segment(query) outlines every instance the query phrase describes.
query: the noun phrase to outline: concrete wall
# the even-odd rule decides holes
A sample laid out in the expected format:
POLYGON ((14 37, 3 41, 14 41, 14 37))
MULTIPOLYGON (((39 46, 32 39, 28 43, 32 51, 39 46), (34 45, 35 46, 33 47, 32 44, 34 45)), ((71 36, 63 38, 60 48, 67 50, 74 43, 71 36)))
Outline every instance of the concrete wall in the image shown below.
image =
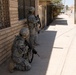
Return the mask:
MULTIPOLYGON (((3 29, 0 30, 0 64, 1 64, 7 60, 8 60, 9 56, 10 58, 11 52, 11 48, 15 35, 17 35, 22 27, 24 26, 28 26, 24 24, 26 20, 27 19, 22 20, 18 20, 18 0, 9 0, 9 5, 10 19, 10 27, 3 29)), ((36 8, 38 4, 36 1, 35 4, 36 2, 36 8)), ((34 0, 37 1, 39 0, 34 0)))
POLYGON ((47 19, 46 21, 47 17, 47 10, 46 6, 40 5, 39 6, 39 15, 41 22, 42 28, 46 26, 47 24, 47 19))
POLYGON ((38 15, 39 13, 39 6, 38 8, 39 4, 39 0, 35 0, 35 15, 38 15))

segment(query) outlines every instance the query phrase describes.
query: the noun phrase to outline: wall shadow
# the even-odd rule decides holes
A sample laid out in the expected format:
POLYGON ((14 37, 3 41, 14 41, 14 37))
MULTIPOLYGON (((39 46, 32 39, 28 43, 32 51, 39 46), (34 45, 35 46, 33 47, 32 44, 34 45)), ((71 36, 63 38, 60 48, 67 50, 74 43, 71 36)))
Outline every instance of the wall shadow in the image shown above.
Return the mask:
POLYGON ((65 18, 61 18, 57 17, 56 19, 63 19, 65 18))
POLYGON ((53 21, 50 25, 63 25, 67 26, 68 25, 67 20, 59 19, 57 19, 53 21))
POLYGON ((49 26, 62 25, 67 26, 68 24, 67 20, 64 20, 64 18, 58 18, 54 19, 54 21, 48 25, 43 28, 45 30, 49 28, 49 26))
POLYGON ((67 20, 64 20, 64 18, 58 17, 49 25, 53 26, 51 25, 63 25, 67 26, 68 25, 67 20))
POLYGON ((36 47, 36 49, 38 52, 40 56, 39 58, 36 54, 34 60, 32 63, 32 67, 31 70, 26 72, 25 70, 25 72, 21 71, 16 71, 13 73, 9 73, 8 68, 7 70, 7 66, 3 67, 0 71, 0 75, 46 75, 47 69, 48 69, 49 61, 51 58, 52 50, 54 42, 56 35, 57 32, 55 31, 44 31, 44 32, 39 34, 39 41, 38 41, 40 45, 36 47))

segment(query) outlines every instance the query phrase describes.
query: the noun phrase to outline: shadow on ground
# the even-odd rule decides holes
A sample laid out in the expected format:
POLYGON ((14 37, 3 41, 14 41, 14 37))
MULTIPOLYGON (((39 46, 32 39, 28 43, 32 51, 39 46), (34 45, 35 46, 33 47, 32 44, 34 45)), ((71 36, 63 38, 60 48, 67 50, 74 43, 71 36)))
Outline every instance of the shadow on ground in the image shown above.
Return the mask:
POLYGON ((68 25, 67 20, 65 20, 62 18, 57 18, 55 21, 50 24, 51 25, 63 25, 67 26, 68 25))
POLYGON ((40 59, 36 54, 34 60, 32 63, 32 67, 30 71, 24 72, 20 71, 16 71, 13 73, 9 73, 8 68, 7 70, 7 66, 2 67, 2 69, 0 69, 0 75, 46 75, 47 69, 48 69, 49 61, 51 58, 52 50, 54 42, 56 35, 57 32, 55 31, 45 31, 39 34, 39 43, 40 45, 36 47, 36 49, 40 55, 40 59))
POLYGON ((44 30, 48 29, 50 25, 53 26, 58 25, 62 25, 67 26, 68 24, 67 20, 64 20, 64 18, 56 18, 54 21, 45 27, 44 26, 44 30))
POLYGON ((63 18, 55 18, 58 19, 65 19, 63 18))

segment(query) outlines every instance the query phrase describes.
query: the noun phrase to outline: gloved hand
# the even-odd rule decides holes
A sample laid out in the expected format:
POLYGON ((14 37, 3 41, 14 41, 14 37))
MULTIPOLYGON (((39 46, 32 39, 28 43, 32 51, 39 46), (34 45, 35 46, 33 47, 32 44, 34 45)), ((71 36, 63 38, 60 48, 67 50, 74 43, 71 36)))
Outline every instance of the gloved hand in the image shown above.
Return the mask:
POLYGON ((33 53, 36 54, 37 54, 37 51, 33 49, 33 53))

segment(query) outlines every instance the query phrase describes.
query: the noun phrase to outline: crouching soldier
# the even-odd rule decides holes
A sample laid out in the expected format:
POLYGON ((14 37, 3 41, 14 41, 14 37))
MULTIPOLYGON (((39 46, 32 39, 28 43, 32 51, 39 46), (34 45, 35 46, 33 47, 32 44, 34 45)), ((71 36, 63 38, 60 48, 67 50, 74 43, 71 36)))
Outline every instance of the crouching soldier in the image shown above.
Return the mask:
POLYGON ((29 49, 27 48, 29 48, 27 44, 25 43, 25 39, 29 36, 29 32, 28 28, 22 28, 20 31, 19 35, 17 36, 16 37, 13 44, 12 49, 11 61, 9 65, 9 71, 12 72, 16 69, 17 70, 23 71, 27 71, 31 69, 31 65, 28 60, 27 57, 28 59, 27 54, 27 53, 29 49), (25 58, 24 56, 25 53, 25 58))

